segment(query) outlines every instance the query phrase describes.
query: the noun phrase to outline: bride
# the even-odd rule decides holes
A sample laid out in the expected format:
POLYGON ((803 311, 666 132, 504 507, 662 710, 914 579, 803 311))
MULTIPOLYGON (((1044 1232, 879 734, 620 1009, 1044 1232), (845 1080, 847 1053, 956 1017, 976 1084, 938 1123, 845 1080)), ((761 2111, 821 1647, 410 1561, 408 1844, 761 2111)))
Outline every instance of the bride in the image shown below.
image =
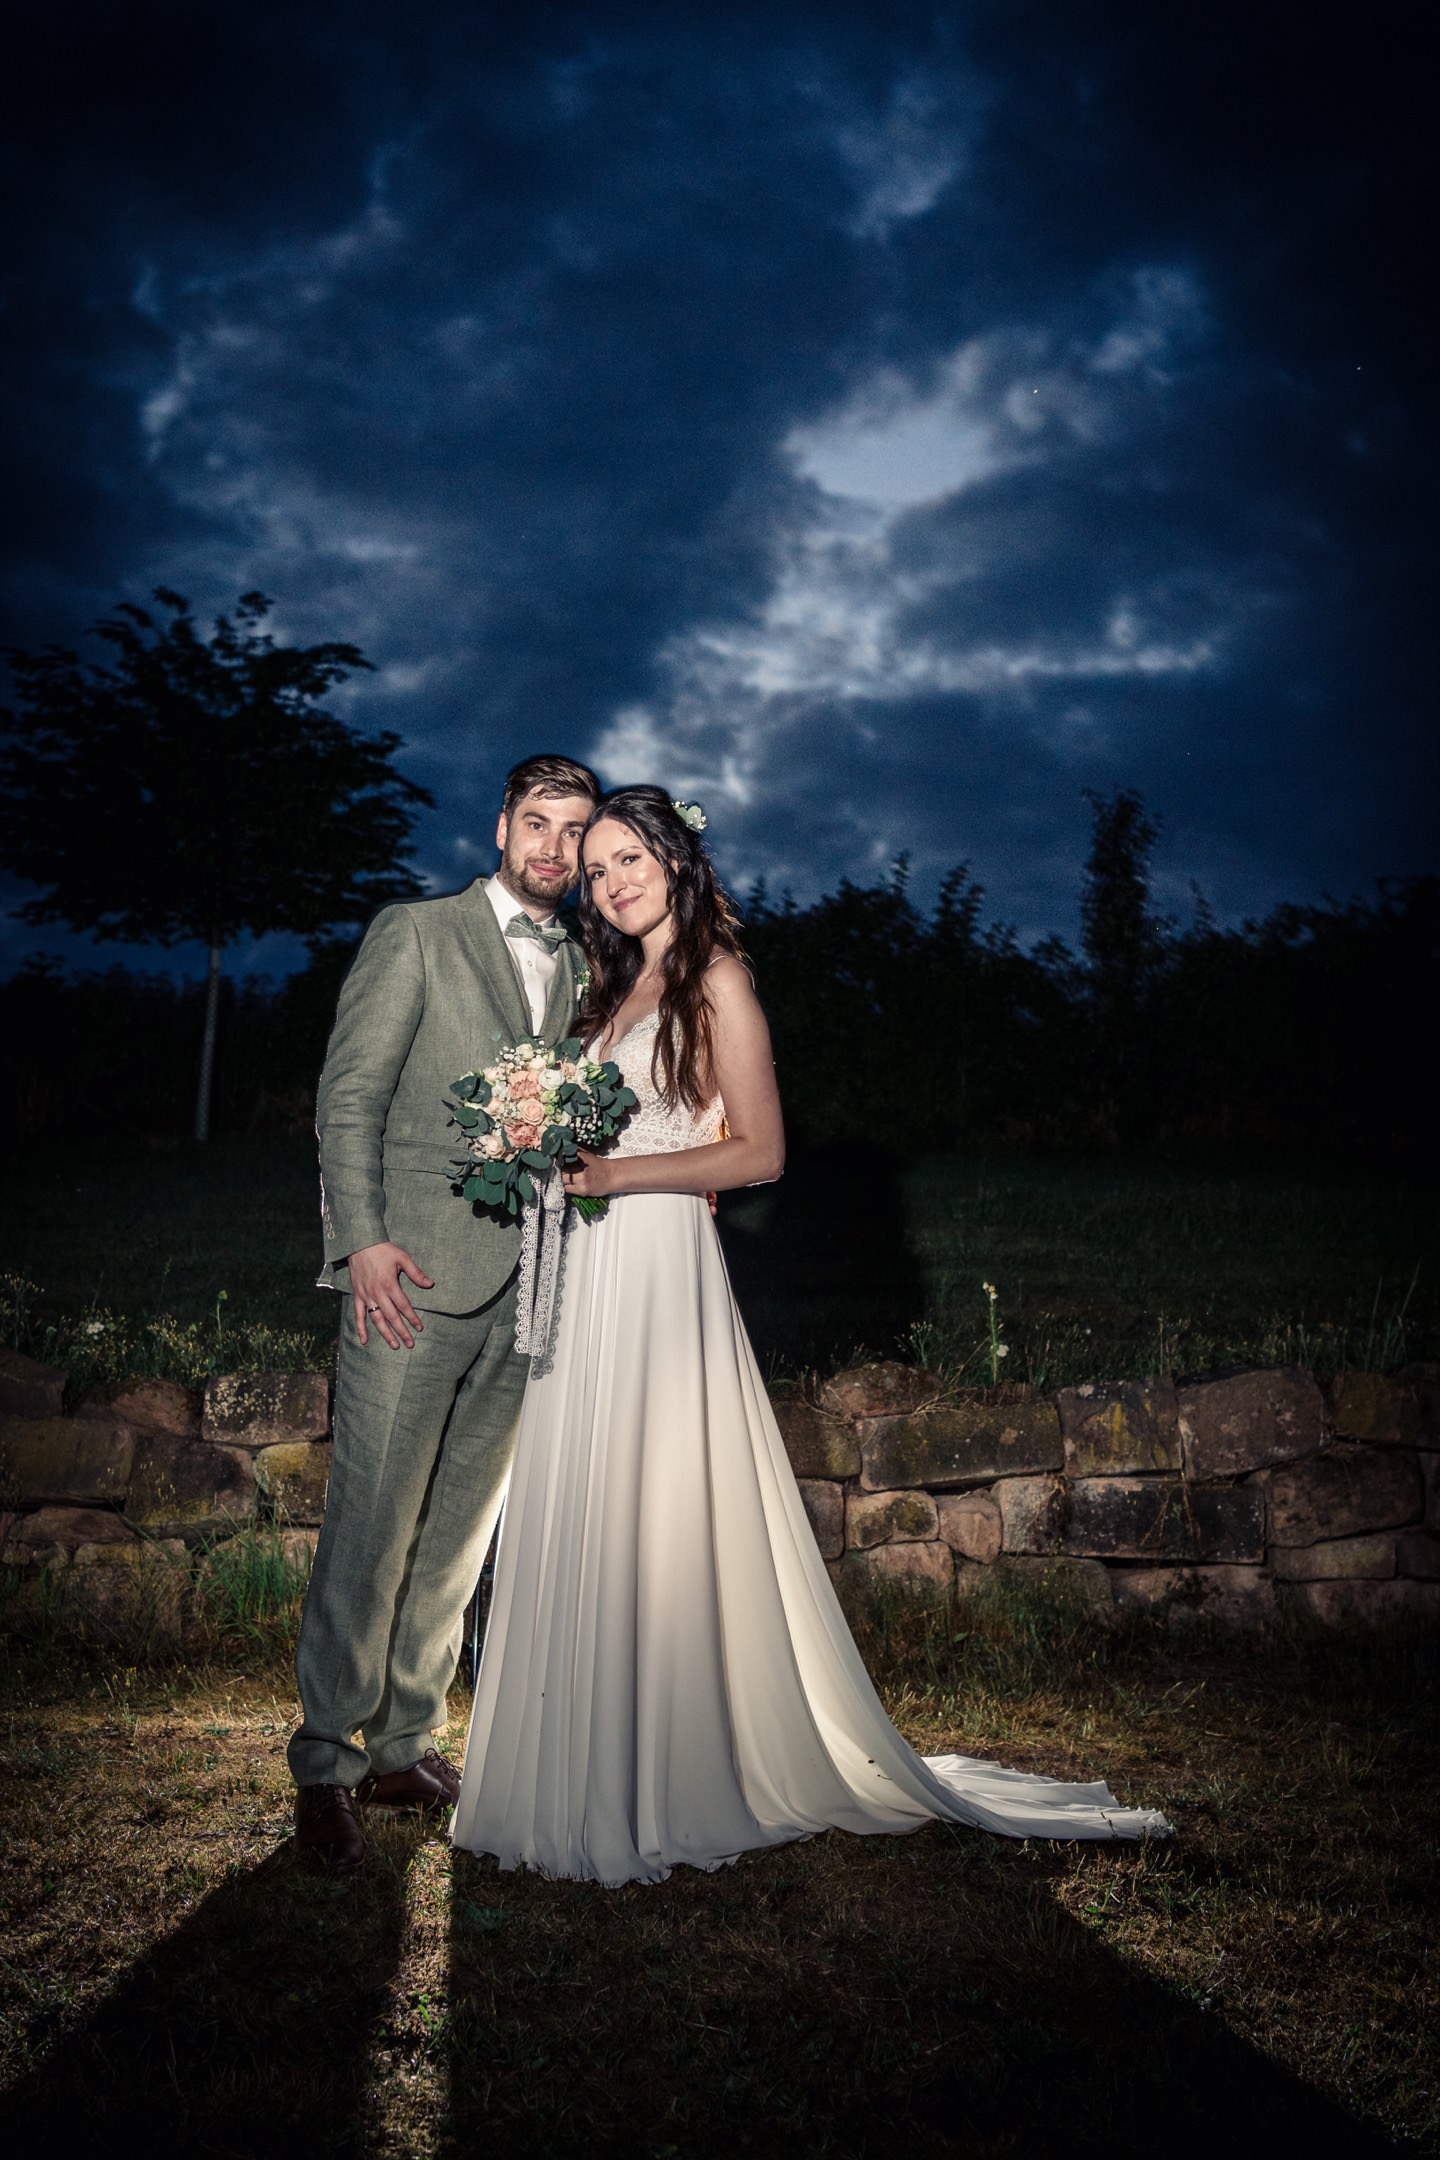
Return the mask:
POLYGON ((1013 1837, 1136 1838, 1168 1832, 1163 1815, 1120 1809, 1104 1784, 1063 1784, 959 1756, 918 1757, 889 1723, 851 1639, 806 1517, 732 1292, 705 1194, 779 1178, 784 1137, 766 1024, 739 952, 734 918, 699 839, 700 812, 643 785, 614 791, 597 806, 582 837, 580 911, 591 975, 579 1027, 596 1054, 615 1059, 640 1102, 616 1146, 565 1178, 569 1192, 610 1201, 602 1220, 570 1225, 554 1361, 526 1387, 453 1837, 455 1845, 557 1877, 620 1883, 663 1880, 677 1862, 710 1870, 747 1852, 835 1828, 893 1835, 940 1818, 1013 1837))

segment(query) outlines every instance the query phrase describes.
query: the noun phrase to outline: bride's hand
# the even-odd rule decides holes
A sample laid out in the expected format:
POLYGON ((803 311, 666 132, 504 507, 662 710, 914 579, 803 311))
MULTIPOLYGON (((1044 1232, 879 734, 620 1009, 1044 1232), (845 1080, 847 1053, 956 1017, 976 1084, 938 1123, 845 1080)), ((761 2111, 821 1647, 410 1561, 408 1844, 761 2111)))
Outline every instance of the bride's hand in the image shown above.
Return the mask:
POLYGON ((618 1188, 618 1164, 579 1149, 579 1166, 561 1171, 566 1195, 579 1198, 611 1196, 618 1188))

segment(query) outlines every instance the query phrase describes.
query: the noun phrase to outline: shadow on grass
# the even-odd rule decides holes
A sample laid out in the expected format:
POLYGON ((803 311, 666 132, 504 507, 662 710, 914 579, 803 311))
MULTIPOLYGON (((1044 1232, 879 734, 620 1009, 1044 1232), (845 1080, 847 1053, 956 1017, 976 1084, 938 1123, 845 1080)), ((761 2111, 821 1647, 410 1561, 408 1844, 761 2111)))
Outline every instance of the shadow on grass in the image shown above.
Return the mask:
POLYGON ((852 1149, 792 1150, 784 1178, 777 1185, 720 1196, 718 1223, 738 1302, 762 1368, 835 1367, 861 1346, 887 1356, 925 1309, 925 1282, 908 1234, 899 1165, 871 1152, 861 1161, 852 1149))
POLYGON ((1056 1907, 1049 1885, 1066 1859, 939 1828, 902 1840, 833 1838, 745 1860, 733 1870, 617 1892, 500 1874, 491 1863, 460 1857, 453 1868, 448 2003, 397 1997, 414 1836, 382 1840, 361 1878, 344 1884, 302 1876, 284 1850, 216 1890, 5 2103, 11 2140, 90 2136, 109 2149, 234 2156, 234 2160, 352 2160, 379 2152, 439 2152, 454 2160, 567 2152, 673 2160, 689 2155, 1019 2155, 1163 2148, 1171 2153, 1323 2140, 1353 2157, 1394 2150, 1386 2139, 1225 2029, 1215 2016, 1149 1980, 1056 1907), (432 2068, 449 2087, 443 2124, 412 2077, 432 2068))
POLYGON ((16 2149, 28 2137, 52 2143, 61 2124, 66 2144, 93 2137, 108 2150, 163 2155, 200 2152, 266 2160, 367 2154, 374 2149, 368 2090, 385 2027, 404 1938, 409 1848, 391 1839, 392 1851, 373 1853, 362 1878, 350 1882, 302 1874, 287 1846, 213 1890, 175 1932, 133 1966, 88 2023, 65 2034, 45 2064, 5 2097, 5 2122, 16 2149))
POLYGON ((1067 1862, 1034 1848, 1022 1858, 963 1832, 937 1828, 911 1840, 830 1838, 821 1868, 812 1845, 742 1861, 735 1870, 619 1892, 501 1875, 491 1862, 457 1858, 452 1916, 450 2108, 439 2150, 450 2160, 577 2151, 616 2159, 717 2154, 874 2156, 1019 2155, 1151 2149, 1177 2154, 1324 2139, 1356 2156, 1394 2150, 1388 2139, 1226 2029, 1214 2014, 1149 1980, 1056 1906, 1046 1880, 1067 1862))

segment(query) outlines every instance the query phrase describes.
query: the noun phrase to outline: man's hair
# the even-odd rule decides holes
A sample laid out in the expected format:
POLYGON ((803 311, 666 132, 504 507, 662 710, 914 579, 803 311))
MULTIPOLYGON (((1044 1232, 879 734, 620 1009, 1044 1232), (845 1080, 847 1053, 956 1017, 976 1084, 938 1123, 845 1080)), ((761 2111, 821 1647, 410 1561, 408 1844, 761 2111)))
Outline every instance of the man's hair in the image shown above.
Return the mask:
POLYGON ((570 758, 554 753, 545 753, 530 757, 513 767, 506 777, 502 811, 508 819, 525 795, 534 793, 546 798, 578 795, 587 797, 592 804, 598 801, 601 791, 597 777, 588 767, 570 758))

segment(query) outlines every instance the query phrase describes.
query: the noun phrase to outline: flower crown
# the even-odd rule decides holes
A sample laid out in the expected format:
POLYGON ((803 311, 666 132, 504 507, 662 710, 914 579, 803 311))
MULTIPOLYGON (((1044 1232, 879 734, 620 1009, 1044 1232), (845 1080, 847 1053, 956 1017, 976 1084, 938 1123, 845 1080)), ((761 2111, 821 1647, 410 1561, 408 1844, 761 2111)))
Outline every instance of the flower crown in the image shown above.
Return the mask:
POLYGON ((692 833, 700 834, 706 830, 708 821, 702 807, 697 803, 675 800, 672 806, 682 822, 692 833))

